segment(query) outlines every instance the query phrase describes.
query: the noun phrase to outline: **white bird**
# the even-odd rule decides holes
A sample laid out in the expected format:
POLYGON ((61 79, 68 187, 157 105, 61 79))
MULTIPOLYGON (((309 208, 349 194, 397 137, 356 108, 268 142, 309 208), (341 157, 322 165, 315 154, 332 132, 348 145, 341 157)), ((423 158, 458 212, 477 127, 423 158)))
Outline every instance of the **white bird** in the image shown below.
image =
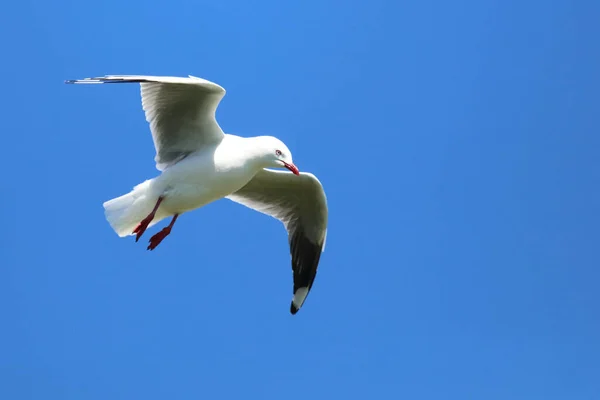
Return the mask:
POLYGON ((156 151, 155 163, 161 174, 134 187, 131 192, 103 203, 105 215, 110 225, 120 237, 135 235, 137 242, 147 228, 168 217, 172 217, 169 225, 151 237, 148 249, 153 250, 171 231, 176 220, 182 213, 196 209, 222 198, 226 198, 278 219, 282 222, 287 230, 293 271, 293 296, 290 310, 293 315, 301 308, 314 282, 321 254, 326 241, 328 213, 326 197, 321 183, 313 174, 300 172, 293 162, 291 152, 283 142, 271 135, 248 138, 223 133, 215 118, 215 112, 225 93, 224 88, 212 82, 199 78, 129 75, 113 75, 65 82, 73 84, 139 83, 141 87, 142 106, 151 131, 156 151), (270 168, 287 168, 291 172, 266 169, 270 168))

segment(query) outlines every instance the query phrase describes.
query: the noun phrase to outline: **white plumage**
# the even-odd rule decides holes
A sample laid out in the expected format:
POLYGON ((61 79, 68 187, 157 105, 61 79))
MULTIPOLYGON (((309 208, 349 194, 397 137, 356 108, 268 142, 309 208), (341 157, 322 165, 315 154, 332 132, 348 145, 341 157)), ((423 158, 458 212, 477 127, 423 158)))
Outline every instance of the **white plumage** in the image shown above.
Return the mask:
POLYGON ((226 92, 221 86, 203 79, 191 76, 187 78, 132 75, 116 75, 67 81, 74 84, 137 83, 141 85, 142 106, 150 126, 156 151, 156 165, 161 174, 138 185, 131 192, 103 203, 108 222, 119 236, 136 235, 136 242, 146 229, 168 217, 172 217, 171 223, 151 238, 148 248, 152 251, 169 234, 178 216, 222 198, 226 198, 278 219, 283 223, 288 233, 292 262, 294 293, 290 311, 294 315, 303 304, 313 284, 326 239, 328 214, 326 197, 320 182, 312 173, 300 173, 292 160, 292 154, 285 144, 278 139, 270 136, 247 138, 223 133, 215 118, 216 108, 226 92), (288 168, 291 172, 272 170, 267 168, 288 168))

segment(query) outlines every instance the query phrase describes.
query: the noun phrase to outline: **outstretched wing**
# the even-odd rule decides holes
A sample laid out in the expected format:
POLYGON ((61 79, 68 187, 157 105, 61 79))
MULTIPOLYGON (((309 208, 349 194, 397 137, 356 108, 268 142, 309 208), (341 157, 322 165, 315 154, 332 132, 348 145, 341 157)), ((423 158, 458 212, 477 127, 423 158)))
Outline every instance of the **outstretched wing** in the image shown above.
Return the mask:
POLYGON ((112 75, 101 77, 66 81, 66 83, 79 84, 128 83, 140 83, 143 109, 150 126, 155 147, 157 153, 155 159, 158 169, 162 170, 184 158, 191 153, 200 150, 203 146, 217 143, 222 140, 224 134, 215 119, 215 113, 218 106, 225 93, 225 89, 215 83, 196 77, 177 77, 130 75, 112 75))
POLYGON ((283 223, 287 230, 292 262, 293 278, 293 297, 290 310, 292 314, 296 314, 303 304, 314 282, 321 254, 323 250, 327 233, 328 211, 326 198, 322 185, 314 175, 309 173, 302 173, 298 176, 288 172, 265 169, 257 174, 246 186, 226 198, 278 219, 283 223))

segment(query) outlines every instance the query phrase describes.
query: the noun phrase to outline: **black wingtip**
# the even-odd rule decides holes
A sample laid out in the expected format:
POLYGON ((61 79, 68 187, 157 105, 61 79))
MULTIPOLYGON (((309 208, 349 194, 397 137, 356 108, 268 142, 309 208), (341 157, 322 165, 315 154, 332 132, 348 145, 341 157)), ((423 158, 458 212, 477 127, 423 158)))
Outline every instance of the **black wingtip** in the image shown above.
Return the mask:
POLYGON ((299 311, 299 308, 296 307, 292 301, 291 305, 290 312, 293 316, 294 315, 299 311))
POLYGON ((65 80, 64 83, 67 84, 74 84, 75 82, 75 80, 65 80))

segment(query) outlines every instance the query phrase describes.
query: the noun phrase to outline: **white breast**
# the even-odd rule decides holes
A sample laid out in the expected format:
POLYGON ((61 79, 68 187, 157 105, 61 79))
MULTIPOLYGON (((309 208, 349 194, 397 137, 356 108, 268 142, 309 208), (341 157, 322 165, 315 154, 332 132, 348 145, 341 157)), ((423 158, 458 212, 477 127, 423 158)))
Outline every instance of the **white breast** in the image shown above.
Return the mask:
POLYGON ((223 141, 217 146, 205 149, 201 152, 193 154, 165 170, 153 183, 155 190, 163 192, 165 196, 162 207, 166 211, 174 214, 192 210, 222 198, 238 190, 248 183, 260 168, 250 161, 238 141, 223 141))

